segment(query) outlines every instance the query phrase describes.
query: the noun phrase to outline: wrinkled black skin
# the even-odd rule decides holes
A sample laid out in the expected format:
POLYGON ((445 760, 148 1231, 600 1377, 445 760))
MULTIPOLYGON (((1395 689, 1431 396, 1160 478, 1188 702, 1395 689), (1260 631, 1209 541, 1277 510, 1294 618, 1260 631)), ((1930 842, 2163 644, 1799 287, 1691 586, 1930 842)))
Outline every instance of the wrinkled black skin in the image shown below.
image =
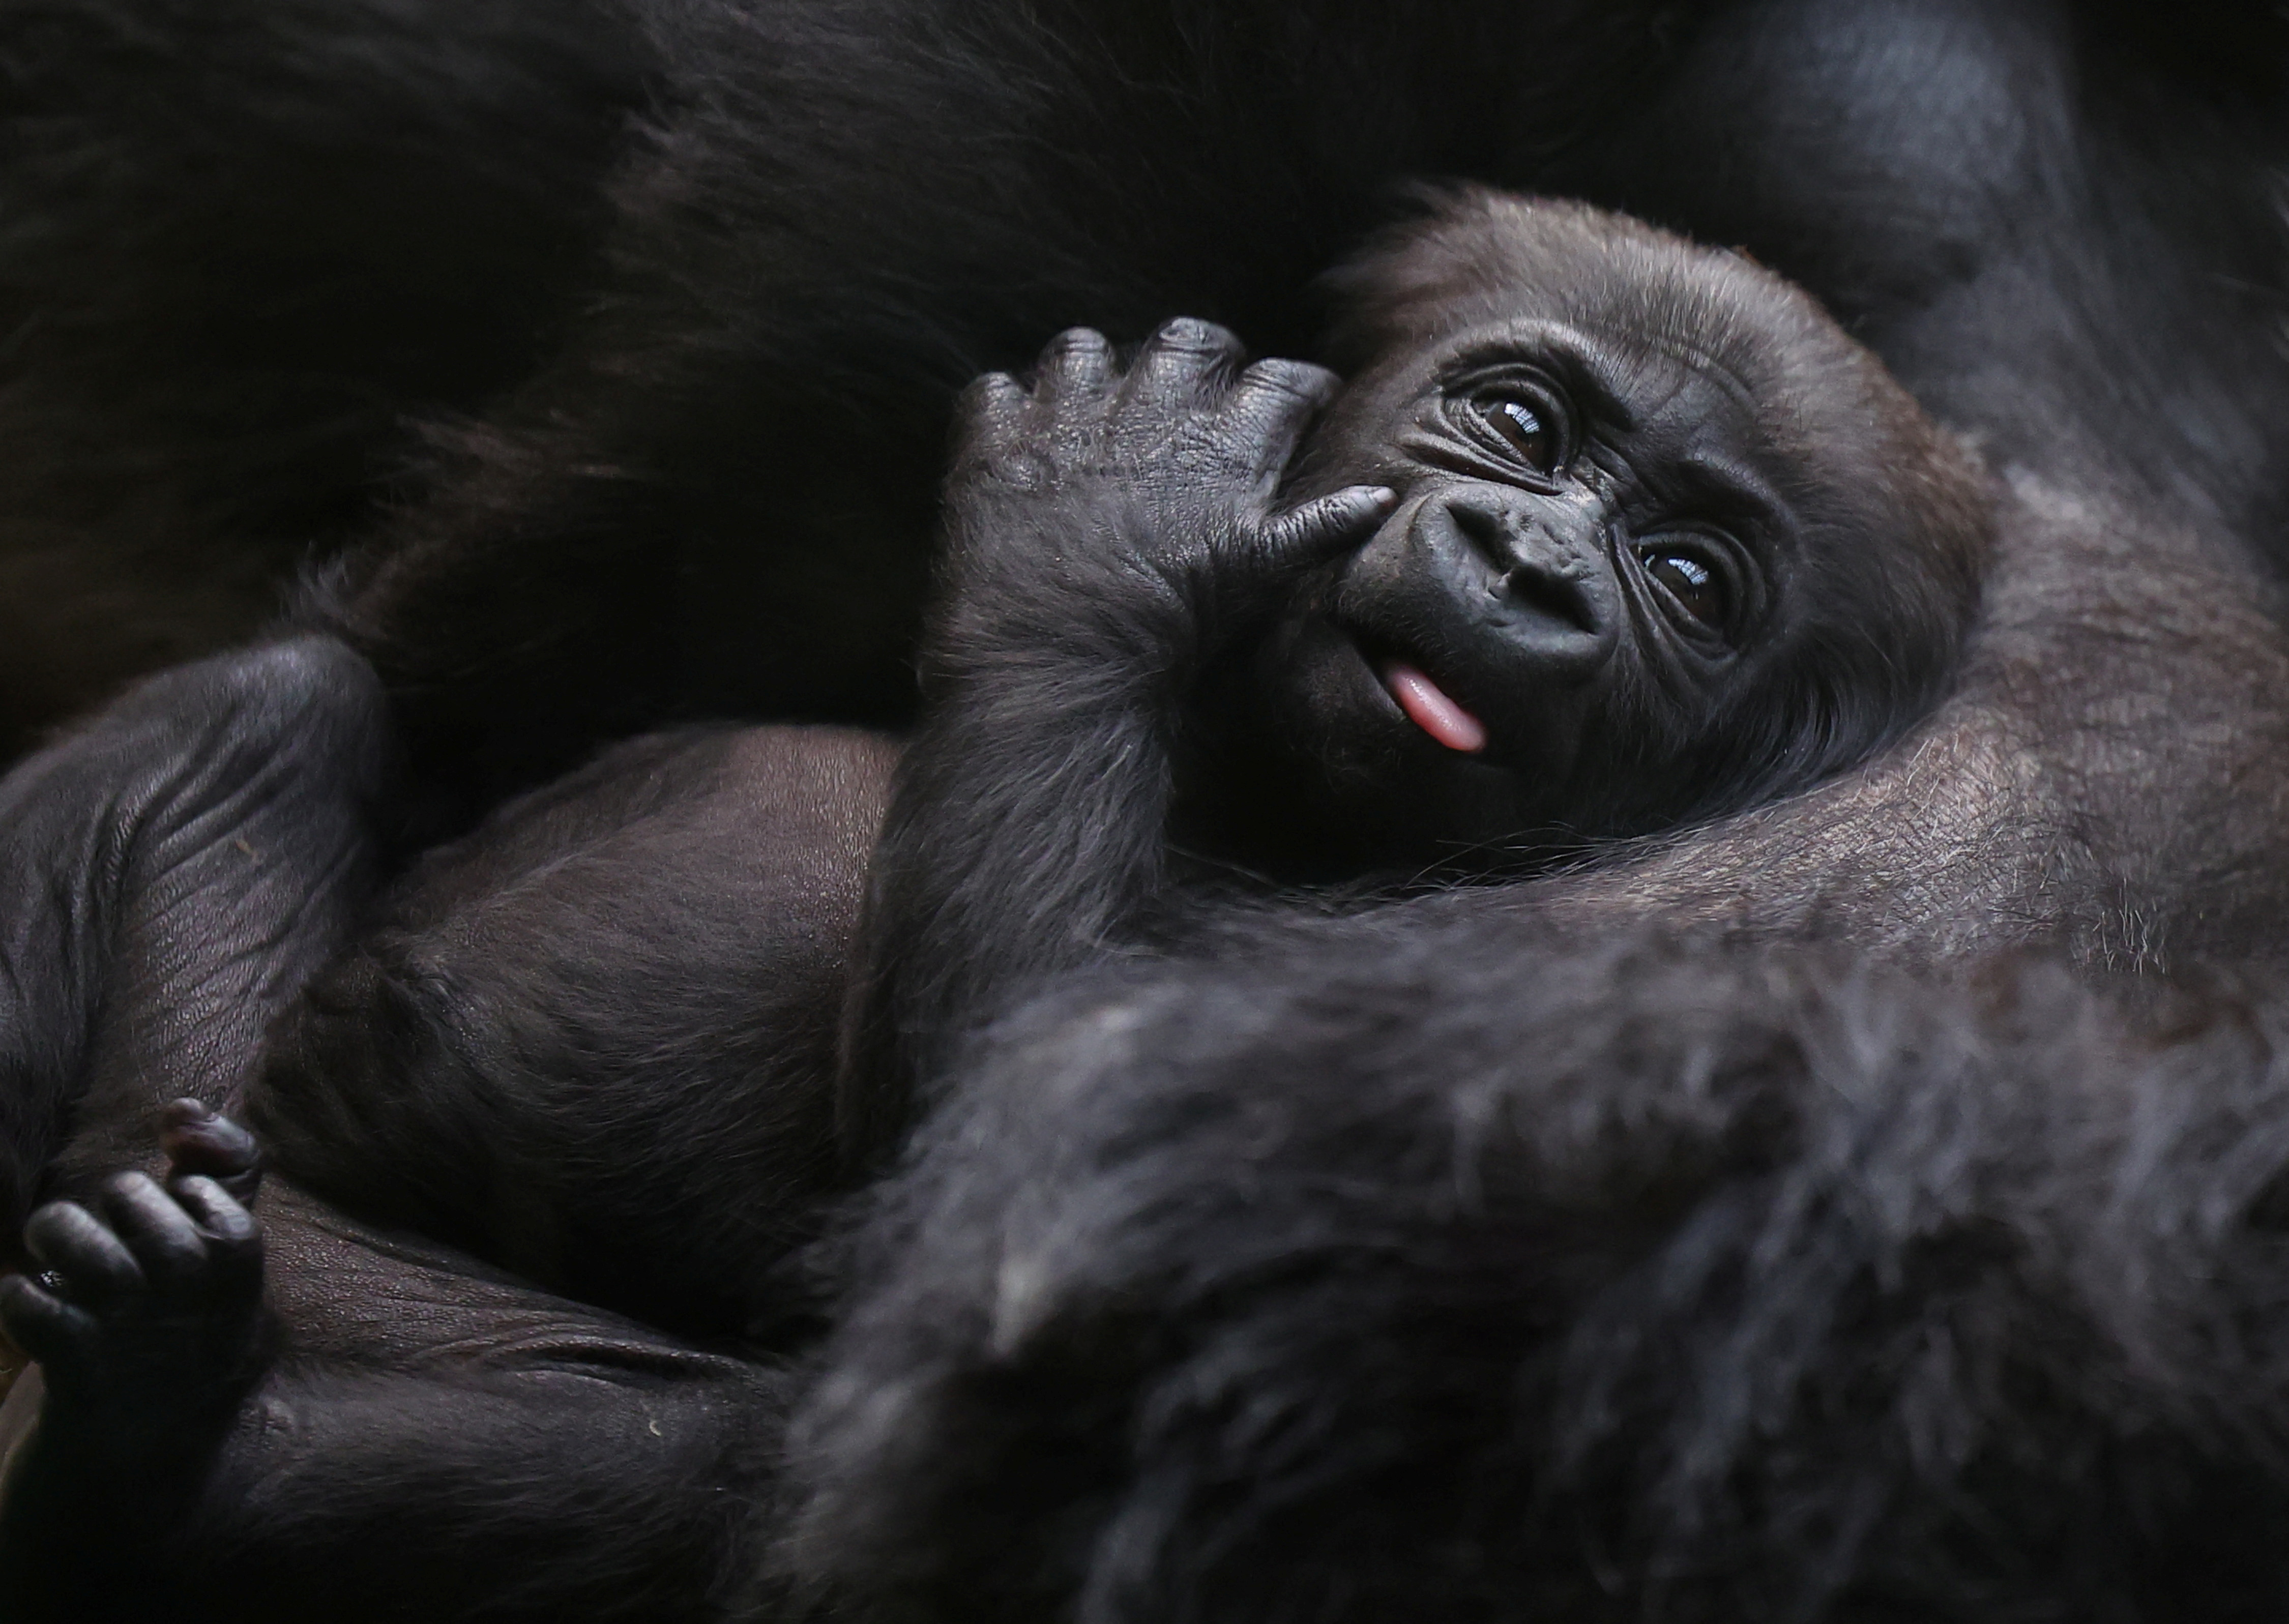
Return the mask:
MULTIPOLYGON (((1572 161, 1495 177, 1589 194, 1741 243, 1811 288, 1942 421, 1976 433, 2012 481, 1982 621, 1941 711, 1894 749, 1767 813, 1751 813, 1602 871, 1319 925, 1240 920, 1208 968, 1162 967, 1165 1021, 1137 1020, 1136 988, 1082 987, 953 1091, 977 1111, 887 1189, 884 1218, 801 1433, 794 1570, 864 1613, 921 1598, 955 1616, 1277 1616, 1320 1602, 1505 1616, 1527 1585, 1587 1616, 1635 1613, 1674 1548, 1583 1526, 1690 1532, 1658 1464, 1725 1481, 1749 1535, 1693 1569, 1705 1618, 1767 1618, 1774 1595, 1842 1597, 1836 1617, 2275 1616, 2277 1212, 2262 1191, 2285 1154, 2254 1110, 2272 1091, 2231 1011, 2152 1054, 2096 1017, 2038 1007, 2024 1042, 1944 998, 1807 971, 1838 1041, 1680 1171, 1640 1111, 1521 1162, 1536 1186, 1611 1169, 1615 1203, 1554 1227, 1454 1175, 1495 1078, 1555 1102, 1561 1039, 1593 1099, 1683 1093, 1732 1042, 1793 1023, 1786 992, 1712 950, 1650 972, 1589 956, 1586 985, 1537 973, 1528 949, 1565 923, 1650 916, 1752 937, 1830 936, 1857 953, 2039 944, 2122 967, 2277 956, 2284 853, 2273 789, 2289 755, 2289 669, 2273 611, 2286 400, 2269 338, 2281 282, 2270 16, 2237 7, 2154 17, 2149 10, 1872 0, 1743 0, 1682 31, 1572 161), (1549 1485, 1513 1560, 1518 1377, 1554 1346, 1618 1372, 1627 1392, 1581 1434, 1627 1461, 1549 1485), (1815 1112, 1897 1099, 1904 1113, 1820 1136, 1778 1132, 1794 1105, 1815 1112), (1913 1084, 1939 1034, 1980 1043, 1954 1091, 1913 1084), (1028 1240, 1073 1241, 1079 1267, 1110 1288, 1067 1295, 1028 1240), (1216 1134, 1215 1106, 1294 1087, 1300 1106, 1216 1134), (1992 1125, 1966 1140, 1908 1111, 1918 1099, 1979 1106, 1992 1125), (1694 1327, 1738 1325, 1777 1361, 1691 1348, 1694 1327), (1917 1223, 1919 1190, 1959 1191, 1960 1223, 1917 1223), (1739 1403, 1743 1372, 1770 1372, 1773 1405, 1739 1403), (1155 1222, 1060 1225, 1059 1214, 1137 1212, 1155 1222)), ((1204 47, 1156 75, 972 72, 1018 47, 995 38, 958 65, 924 50, 901 73, 848 76, 845 58, 763 52, 862 111, 812 122, 791 99, 675 122, 648 193, 674 229, 626 261, 674 297, 621 306, 619 334, 677 335, 569 367, 562 417, 520 404, 476 474, 407 521, 436 545, 400 556, 403 600, 440 558, 482 582, 366 633, 387 682, 322 642, 294 642, 164 679, 7 780, 5 1019, 12 1200, 74 1193, 180 1094, 227 1103, 259 1026, 341 940, 385 695, 404 699, 430 781, 518 782, 584 740, 683 703, 784 695, 792 708, 869 691, 818 647, 904 649, 883 592, 796 593, 804 553, 771 551, 752 577, 801 607, 809 637, 756 656, 752 599, 696 567, 687 597, 630 560, 742 511, 718 467, 778 472, 776 451, 867 477, 780 483, 761 509, 814 537, 908 484, 956 377, 1077 319, 1140 331, 1177 307, 1293 353, 1272 318, 1371 211, 1366 163, 1288 166, 1326 131, 1341 150, 1434 166, 1384 92, 1440 59, 1426 118, 1465 159, 1506 139, 1487 107, 1545 109, 1585 63, 1644 63, 1550 15, 1505 7, 1532 50, 1460 49, 1412 7, 1388 36, 1254 53, 1231 6, 1143 35, 1204 47), (1093 113, 1033 147, 950 113, 1063 95, 1093 113), (816 427, 690 382, 730 353, 816 427), (807 222, 729 246, 746 199, 765 222, 807 222), (578 649, 547 681, 513 652, 578 649), (617 712, 620 625, 640 678, 617 712), (680 642, 657 632, 672 598, 690 612, 680 642)), ((106 1531, 177 1493, 128 1472, 56 1504, 66 1540, 13 1541, 8 1595, 100 1612, 123 1571, 158 1576, 168 1616, 736 1616, 756 1560, 789 1382, 402 1235, 361 1227, 274 1175, 261 1198, 275 1333, 315 1357, 269 1366, 240 1422, 219 1440, 187 1421, 154 1452, 203 1461, 193 1509, 157 1560, 128 1563, 106 1531)), ((748 68, 738 49, 694 54, 722 106, 748 68)))

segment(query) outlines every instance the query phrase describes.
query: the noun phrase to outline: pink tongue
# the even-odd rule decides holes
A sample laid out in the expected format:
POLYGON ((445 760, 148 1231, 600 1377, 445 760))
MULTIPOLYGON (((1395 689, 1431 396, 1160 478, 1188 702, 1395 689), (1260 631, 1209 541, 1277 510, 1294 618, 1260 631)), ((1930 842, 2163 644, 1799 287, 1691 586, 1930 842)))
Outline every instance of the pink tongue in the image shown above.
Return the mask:
POLYGON ((1482 751, 1487 742, 1484 724, 1442 691, 1428 676, 1406 663, 1393 659, 1383 662, 1380 673, 1386 689, 1408 717, 1439 743, 1459 752, 1472 753, 1482 751))

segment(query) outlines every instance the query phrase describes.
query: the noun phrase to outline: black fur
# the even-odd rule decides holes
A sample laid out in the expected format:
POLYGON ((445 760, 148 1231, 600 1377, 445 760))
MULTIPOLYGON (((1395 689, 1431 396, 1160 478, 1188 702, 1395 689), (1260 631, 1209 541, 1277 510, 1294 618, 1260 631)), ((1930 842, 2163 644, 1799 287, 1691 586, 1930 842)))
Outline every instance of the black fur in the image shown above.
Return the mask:
MULTIPOLYGON (((1076 319, 1139 333, 1178 308, 1233 320, 1260 346, 1292 352, 1300 286, 1376 214, 1386 175, 1443 170, 1617 202, 1729 243, 1802 281, 1945 423, 1980 435, 2010 494, 1982 613, 1955 689, 1923 728, 1814 790, 1612 864, 1320 925, 1227 919, 1207 967, 1161 971, 1172 1015, 1148 987, 1022 1033, 957 1089, 969 1134, 934 1138, 905 1197, 889 1195, 846 1339, 812 1380, 804 1484, 785 1577, 882 1611, 1416 1611, 1416 1598, 1499 1617, 1588 1574, 1573 1610, 1629 1609, 1664 1588, 1680 1607, 1738 1617, 1793 1598, 1835 1616, 2271 1615, 2281 1583, 2255 1540, 2279 1482, 2269 1318, 2280 1300, 2235 1222, 2275 1155, 2269 1057, 2216 1032, 2148 1050, 2061 992, 2022 1042, 2000 1019, 1914 984, 1743 968, 1704 943, 1682 966, 1583 959, 1612 970, 1547 1007, 1531 948, 1565 919, 1709 924, 1938 959, 1968 947, 2051 943, 2086 965, 2277 958, 2289 656, 2273 615, 2289 376, 2270 341, 2283 239, 2271 190, 2282 145, 2270 14, 2255 6, 2194 16, 1974 0, 1736 0, 1693 9, 1660 52, 1633 8, 770 8, 663 10, 651 25, 676 93, 654 155, 627 171, 613 299, 591 313, 562 363, 464 442, 469 465, 353 578, 340 621, 378 656, 422 774, 475 805, 579 753, 601 730, 730 705, 896 711, 937 430, 956 378, 1076 319), (1587 1091, 1656 1095, 1679 1074, 1637 1061, 1635 1011, 1727 1003, 1705 1031, 1840 1031, 1864 1039, 1775 1068, 1771 1122, 1806 1138, 1495 1142, 1488 1166, 1637 1172, 1618 1201, 1639 1250, 1562 1236, 1554 1307, 1521 1333, 1514 1278, 1486 1286, 1468 1223, 1425 1217, 1453 1163, 1435 1066, 1533 1094, 1563 1075, 1467 1063, 1517 1043, 1589 1056, 1587 1091), (998 1243, 948 1226, 960 1213, 1035 1233, 1030 1207, 1093 1221, 1149 1206, 1134 1252, 1083 1256, 1088 1279, 1122 1282, 1112 1317, 1077 1312, 1079 1357, 1011 1323, 1012 1358, 1045 1351, 1057 1380, 979 1359, 977 1262, 998 1243), (1494 1434, 1517 1389, 1456 1354, 1483 1340, 1529 1350, 1638 1332, 1605 1362, 1619 1388, 1561 1485, 1519 1511, 1494 1434), (1869 1129, 1866 1158, 1817 1160, 1855 1099, 1922 1098, 1909 1087, 1941 1039, 2005 1057, 1931 1085, 2001 1124, 1972 1150, 2020 1158, 1984 1183, 1923 1158, 1928 1142, 1869 1129), (1597 1322, 1573 1309, 1706 1234, 1714 1301, 1597 1322), (1772 1228, 1834 1274, 1764 1268, 1759 1207, 1788 1189, 1858 1194, 1876 1216, 1842 1228, 1772 1228), (1919 1387, 1865 1356, 1885 1327, 1944 1324, 1992 1386, 1919 1387), (1741 1371, 1711 1349, 1730 1333, 1802 1363, 1755 1425, 1718 1427, 1741 1371), (1972 1238, 2036 1237, 1891 1278, 1922 1191, 1972 1238), (1293 1087, 1311 1134, 1222 1137, 1223 1102, 1293 1087), (1223 1095, 1103 1047, 1137 1009, 1223 1095), (882 1257, 913 1242, 949 1269, 953 1316, 882 1257), (2139 1421, 2129 1469, 2081 1470, 2070 1451, 2139 1421), (1415 1524, 1375 1493, 1311 1499, 1310 1485, 1396 1482, 1421 1496, 1415 1524), (1250 1242, 1303 1253, 1288 1284, 1233 1272, 1250 1242), (1909 1416, 1914 1471, 1895 1469, 1883 1416, 1909 1416), (901 1457, 852 1421, 914 1418, 901 1457), (1100 1091, 1026 1094, 1025 1063, 1100 1091), (1217 1394, 1288 1398, 1317 1431, 1217 1394), (1866 1539, 1842 1540, 1870 1497, 1887 1509, 1866 1539), (1306 1531, 1253 1497, 1294 1490, 1306 1531)), ((133 1521, 135 1475, 44 1506, 94 1547, 0 1523, 18 1610, 100 1613, 131 1578, 169 1615, 711 1618, 770 1604, 770 1518, 786 1379, 351 1221, 278 1180, 263 1198, 276 1330, 286 1353, 208 1458, 194 1511, 154 1564, 105 1562, 108 1518, 133 1521)), ((371 673, 340 649, 271 652, 167 679, 10 777, 1 1062, 15 1166, 116 1163, 159 1097, 231 1087, 252 1047, 244 1025, 292 993, 364 890, 357 822, 376 780, 371 673), (89 1057, 161 1039, 149 1081, 91 1095, 89 1057), (205 874, 252 854, 263 896, 244 912, 205 874), (179 824, 121 786, 193 784, 179 824), (152 1017, 218 989, 187 1032, 152 1017)), ((1509 1226, 1599 1209, 1456 1189, 1509 1226)))
POLYGON ((852 1292, 795 1425, 786 1572, 841 1619, 1281 1620, 1345 1618, 1776 1620, 2271 1619, 2287 1596, 2289 1249, 2281 1230, 2289 1126, 2278 1020, 2223 1000, 2175 1008, 2162 1036, 2138 1035, 2052 968, 1991 963, 1953 987, 1919 985, 1822 962, 1621 942, 1555 942, 1541 925, 1469 919, 1439 931, 1383 927, 1073 989, 1000 1032, 850 1239, 852 1292))

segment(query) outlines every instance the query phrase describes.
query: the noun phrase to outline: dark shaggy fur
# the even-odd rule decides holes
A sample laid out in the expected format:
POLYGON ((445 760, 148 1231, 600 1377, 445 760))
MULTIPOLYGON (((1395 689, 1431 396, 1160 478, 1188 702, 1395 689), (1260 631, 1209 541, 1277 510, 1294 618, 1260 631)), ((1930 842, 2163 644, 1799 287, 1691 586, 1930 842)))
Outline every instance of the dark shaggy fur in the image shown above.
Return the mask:
MULTIPOLYGON (((77 1194, 148 1245, 160 1288, 74 1304, 15 1280, 10 1314, 69 1376, 11 1474, 0 1580, 15 1611, 268 1618, 700 1619, 765 1613, 782 1579, 878 1613, 1618 1612, 1756 1617, 2271 1616, 2277 1496, 2270 1058, 2229 1012, 2164 1041, 2127 1033, 2067 993, 1958 994, 1750 958, 1549 959, 1559 923, 1655 919, 1920 958, 2040 941, 2086 966, 2280 961, 2289 653, 2277 620, 2289 377, 2278 346, 2282 42, 2269 7, 2180 10, 2012 0, 1710 0, 1651 49, 1668 11, 1607 6, 691 4, 645 9, 667 100, 618 189, 610 270, 557 362, 458 442, 463 459, 332 593, 332 612, 374 660, 313 639, 168 675, 9 776, 0 826, 0 1103, 14 1204, 77 1194), (1791 801, 1532 886, 1437 896, 1323 926, 1232 917, 1166 984, 1082 996, 953 1087, 967 1102, 858 1246, 852 1325, 814 1373, 791 1538, 773 1529, 786 1373, 752 1347, 698 1346, 272 1186, 268 1319, 218 1285, 212 1238, 154 1224, 205 1174, 178 1158, 112 1183, 165 1092, 233 1103, 261 1024, 343 943, 402 808, 381 795, 392 724, 469 815, 615 731, 678 710, 897 711, 945 404, 956 379, 1079 319, 1135 333, 1182 309, 1223 317, 1278 350, 1312 319, 1297 290, 1376 218, 1384 179, 1428 169, 1583 193, 1751 251, 1813 291, 1942 422, 1975 434, 2011 482, 1982 616, 1940 712, 1888 752, 1791 801), (1041 1226, 1090 1238, 1045 1285, 1027 1278, 1041 1226), (1508 1088, 1553 1108, 1575 1079, 1583 1111, 1457 1113, 1508 1088), (945 1300, 911 1297, 906 1254, 944 1263, 945 1300)), ((87 1222, 51 1207, 45 1260, 126 1283, 87 1222)), ((314 12, 368 62, 369 11, 314 12)))
POLYGON ((1343 1618, 1781 1620, 2272 1619, 2289 1593, 2288 1094, 2277 1022, 2224 1001, 2186 1005, 2140 1034, 2048 967, 1995 962, 1953 988, 1922 987, 1799 958, 1751 958, 1632 942, 1553 943, 1543 930, 1478 922, 1084 984, 1000 1032, 851 1239, 851 1297, 795 1425, 787 1571, 849 1618, 1280 1620, 1343 1618))
POLYGON ((617 8, 568 0, 475 7, 424 0, 314 0, 211 4, 170 0, 29 0, 0 20, 0 758, 138 673, 247 636, 277 614, 292 572, 367 525, 378 498, 405 490, 419 443, 410 414, 475 410, 553 353, 604 230, 603 173, 644 95, 647 43, 617 8))

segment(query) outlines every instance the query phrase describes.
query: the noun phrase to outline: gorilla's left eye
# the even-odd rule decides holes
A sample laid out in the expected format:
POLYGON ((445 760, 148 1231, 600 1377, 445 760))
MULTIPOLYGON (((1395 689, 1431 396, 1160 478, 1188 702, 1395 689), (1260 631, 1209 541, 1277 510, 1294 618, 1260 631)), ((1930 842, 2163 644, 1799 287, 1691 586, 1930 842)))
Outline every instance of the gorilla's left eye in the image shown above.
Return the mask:
POLYGON ((1671 543, 1647 545, 1639 549, 1639 559, 1647 576, 1661 585, 1674 601, 1706 629, 1722 633, 1731 617, 1730 594, 1723 573, 1697 550, 1671 543))

